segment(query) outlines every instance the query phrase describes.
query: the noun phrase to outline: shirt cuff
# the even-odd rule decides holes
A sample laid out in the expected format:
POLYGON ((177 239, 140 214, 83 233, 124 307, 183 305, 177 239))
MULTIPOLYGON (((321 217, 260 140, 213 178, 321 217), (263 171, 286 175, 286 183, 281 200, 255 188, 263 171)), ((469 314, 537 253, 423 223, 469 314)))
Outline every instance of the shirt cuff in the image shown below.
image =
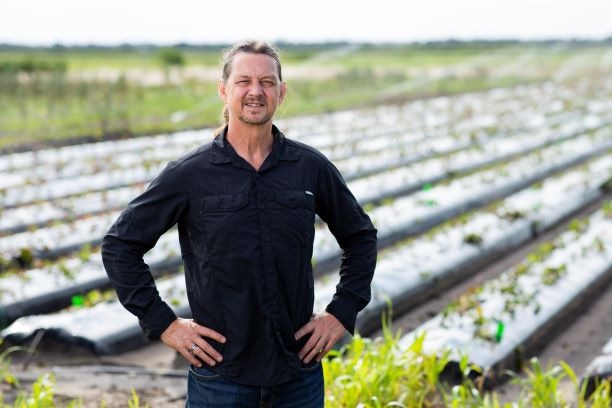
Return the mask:
POLYGON ((177 317, 173 310, 166 303, 159 299, 146 313, 139 321, 140 326, 147 337, 151 340, 155 340, 159 339, 161 335, 177 317))
POLYGON ((326 308, 326 312, 330 313, 340 321, 348 332, 354 336, 354 332, 358 310, 351 300, 336 293, 330 303, 326 308))

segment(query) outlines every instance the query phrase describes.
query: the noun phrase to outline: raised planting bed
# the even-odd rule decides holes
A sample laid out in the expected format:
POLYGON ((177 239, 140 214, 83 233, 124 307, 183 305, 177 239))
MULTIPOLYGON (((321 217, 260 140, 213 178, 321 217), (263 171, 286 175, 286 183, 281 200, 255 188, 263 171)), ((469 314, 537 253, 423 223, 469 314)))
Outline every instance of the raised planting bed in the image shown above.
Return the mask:
MULTIPOLYGON (((43 268, 37 268, 0 281, 0 303, 5 310, 3 319, 6 324, 21 316, 31 314, 57 310, 69 304, 72 296, 92 289, 107 287, 108 283, 98 252, 94 250, 85 262, 80 255, 62 260, 43 268), (48 282, 43 285, 30 285, 34 282, 48 282)), ((547 180, 541 185, 528 189, 505 200, 499 217, 492 217, 503 224, 497 225, 501 231, 508 228, 506 218, 514 216, 516 222, 521 222, 525 231, 516 237, 518 242, 548 228, 560 219, 569 216, 572 212, 604 193, 599 188, 609 178, 612 167, 612 158, 605 156, 578 168, 569 171, 558 177, 547 180)), ((170 231, 160 241, 157 246, 147 254, 147 260, 153 269, 176 268, 180 263, 180 249, 174 231, 170 231)), ((481 245, 460 245, 461 249, 469 248, 466 256, 473 268, 489 259, 483 255, 495 256, 499 251, 503 252, 506 247, 494 245, 491 251, 483 251, 481 245)), ((408 270, 419 271, 419 278, 424 272, 433 282, 419 280, 419 284, 431 284, 431 290, 439 290, 438 283, 440 272, 436 274, 419 269, 419 264, 410 266, 402 261, 408 270)), ((371 319, 362 318, 362 333, 366 327, 379 324, 378 314, 383 303, 373 302, 370 308, 377 307, 371 311, 371 319)), ((395 308, 397 312, 413 304, 397 299, 395 308)), ((430 258, 425 258, 421 254, 410 259, 420 259, 427 263, 431 262, 430 258)), ((316 265, 315 269, 317 276, 327 272, 316 265)), ((376 276, 384 276, 386 268, 379 268, 376 276)), ((424 296, 428 296, 422 287, 415 290, 424 296)), ((400 295, 416 302, 419 297, 400 295)), ((470 233, 483 239, 476 230, 470 233)), ((468 274, 467 264, 460 269, 468 274)), ((395 285, 394 289, 399 290, 401 286, 395 285)), ((487 238, 486 245, 491 245, 487 238)), ((319 231, 318 237, 324 235, 319 231)), ((315 250, 315 256, 319 255, 315 250)))
MULTIPOLYGON (((440 152, 434 154, 434 158, 427 159, 426 156, 398 168, 393 165, 390 170, 350 182, 348 186, 362 205, 379 204, 385 199, 399 197, 419 190, 425 186, 432 185, 445 179, 462 175, 499 162, 512 159, 544 147, 580 136, 586 130, 579 124, 573 121, 573 128, 567 125, 562 134, 541 128, 537 133, 518 134, 508 139, 500 138, 468 148, 457 148, 455 153, 444 154, 440 152)), ((44 226, 52 222, 70 221, 88 215, 93 215, 124 208, 130 200, 141 192, 146 186, 142 183, 134 186, 110 189, 102 192, 87 193, 77 196, 63 197, 34 204, 24 205, 3 210, 0 222, 0 236, 44 226)), ((362 163, 371 163, 367 157, 361 159, 362 163)), ((589 127, 587 131, 594 131, 597 127, 589 127)))
POLYGON ((612 385, 612 337, 602 349, 601 354, 593 359, 586 368, 581 379, 582 386, 586 387, 585 396, 587 398, 605 381, 612 385))
MULTIPOLYGON (((380 323, 380 313, 385 307, 387 298, 391 298, 396 311, 416 303, 407 293, 427 291, 431 294, 458 279, 466 277, 480 262, 517 244, 517 238, 528 239, 536 232, 531 228, 537 218, 546 218, 551 225, 556 221, 552 215, 556 211, 562 216, 567 214, 567 210, 560 205, 560 196, 564 195, 565 202, 575 209, 581 208, 602 193, 597 189, 604 179, 600 170, 606 165, 609 171, 611 158, 604 157, 585 166, 544 182, 540 188, 519 192, 515 202, 524 199, 537 206, 529 213, 519 216, 510 199, 482 212, 477 212, 464 219, 450 223, 430 235, 411 242, 406 246, 396 248, 384 253, 375 273, 372 302, 358 317, 358 327, 362 333, 375 322, 380 323), (483 237, 479 246, 466 242, 469 234, 483 237), (406 292, 396 297, 398 287, 406 292), (440 260, 440 253, 449 258, 440 260), (577 172, 582 178, 576 177, 577 172)), ((50 336, 60 336, 62 341, 72 344, 83 344, 97 352, 120 352, 139 345, 146 341, 139 328, 136 320, 115 301, 116 305, 97 306, 87 310, 78 310, 73 318, 74 311, 66 311, 57 315, 39 316, 17 320, 16 330, 12 325, 8 333, 13 333, 11 341, 28 342, 38 330, 44 328, 50 336), (87 336, 87 331, 71 327, 77 322, 84 320, 101 322, 104 316, 113 315, 106 310, 124 314, 119 324, 105 322, 106 331, 96 330, 94 336, 87 336), (122 320, 126 316, 132 319, 131 327, 122 320), (70 339, 66 333, 76 333, 77 339, 70 339), (105 349, 105 344, 114 344, 115 349, 105 349)), ((322 309, 334 292, 337 274, 319 278, 316 283, 316 309, 322 309)), ((166 280, 163 287, 184 288, 184 277, 180 274, 166 280)), ((170 303, 183 307, 185 299, 175 299, 165 298, 170 303)), ((543 230, 549 226, 542 224, 543 230)))
MULTIPOLYGON (((545 131, 541 131, 535 134, 525 134, 494 141, 437 158, 433 158, 371 176, 358 179, 349 183, 349 187, 353 193, 362 205, 374 204, 390 198, 397 198, 423 189, 427 189, 439 182, 470 173, 502 162, 520 157, 556 143, 561 143, 584 134, 585 129, 581 127, 578 131, 568 130, 562 134, 551 134, 545 131)), ((611 126, 607 124, 600 127, 588 128, 587 132, 611 126)))
MULTIPOLYGON (((573 112, 553 108, 551 113, 543 108, 557 105, 551 100, 549 105, 543 104, 535 111, 523 105, 521 110, 516 110, 516 99, 507 100, 502 104, 483 105, 474 95, 453 98, 458 105, 449 105, 449 100, 442 104, 432 101, 429 105, 438 106, 429 114, 445 117, 433 130, 419 109, 400 109, 396 107, 383 107, 372 110, 348 111, 330 115, 328 126, 316 125, 303 126, 306 130, 302 138, 313 146, 322 149, 333 161, 340 161, 370 152, 394 151, 399 144, 406 150, 410 144, 419 148, 422 142, 431 143, 434 138, 431 134, 455 137, 456 145, 463 140, 479 141, 494 136, 505 136, 520 129, 530 132, 542 126, 554 126, 593 116, 607 116, 608 112, 596 109, 599 105, 593 103, 593 98, 584 100, 582 108, 576 100, 573 112), (322 126, 320 138, 308 131, 322 126), (473 114, 475 103, 478 108, 478 115, 473 114), (588 110, 593 109, 593 114, 589 117, 588 110)), ((100 185, 105 178, 98 173, 117 173, 141 165, 148 169, 161 168, 166 161, 179 156, 212 138, 212 130, 190 131, 175 134, 73 146, 12 155, 0 156, 0 166, 4 171, 0 176, 0 197, 4 207, 76 194, 127 185, 125 183, 100 185), (76 182, 67 186, 62 180, 94 176, 100 179, 92 185, 76 182), (45 181, 54 182, 52 187, 36 196, 36 187, 45 181)), ((315 122, 321 118, 288 119, 283 125, 291 128, 292 123, 315 122)), ((533 100, 520 101, 521 89, 517 88, 518 100, 524 104, 533 100)), ((133 182, 148 182, 150 177, 135 181, 130 177, 126 177, 133 182)), ((414 150, 411 156, 422 154, 423 150, 414 150)), ((346 166, 351 173, 353 164, 349 161, 346 166)), ((419 102, 414 102, 406 106, 419 106, 419 102)), ((554 96, 545 92, 543 96, 554 96)))
MULTIPOLYGON (((319 116, 289 119, 280 122, 296 140, 307 139, 310 144, 334 156, 352 154, 362 150, 362 146, 366 151, 386 147, 385 140, 409 142, 420 142, 432 133, 441 133, 452 120, 454 127, 469 131, 475 126, 491 125, 487 121, 475 120, 469 116, 459 117, 434 103, 429 103, 424 106, 413 102, 402 107, 381 107, 341 112, 325 115, 324 120, 319 116), (422 119, 422 109, 427 109, 429 114, 438 118, 434 126, 422 119)), ((0 156, 0 189, 17 185, 29 181, 37 184, 45 180, 93 174, 119 166, 124 167, 143 161, 151 162, 168 160, 213 138, 212 128, 200 131, 186 131, 163 135, 76 145, 0 156)), ((516 123, 516 117, 512 119, 503 116, 504 106, 487 105, 490 116, 495 115, 502 124, 516 123)), ((469 107, 465 98, 453 97, 460 111, 469 107)), ((527 110, 522 114, 535 116, 527 110)), ((521 117, 521 123, 528 117, 521 117)))
MULTIPOLYGON (((593 293, 612 279, 612 221, 609 202, 603 209, 586 218, 571 222, 569 229, 552 241, 545 243, 521 262, 498 277, 470 290, 448 305, 445 310, 404 337, 402 342, 409 345, 420 333, 426 333, 424 349, 431 352, 449 350, 456 369, 462 356, 466 355, 470 362, 477 366, 491 385, 502 376, 505 370, 511 368, 555 330, 562 326, 577 308, 593 299, 593 293)), ((454 376, 462 377, 458 371, 454 376)))
POLYGON ((42 227, 52 223, 65 222, 70 222, 82 217, 105 213, 115 210, 123 209, 130 201, 146 188, 142 183, 134 186, 111 189, 105 191, 85 194, 74 197, 56 199, 2 210, 0 221, 0 236, 6 235, 42 227))
MULTIPOLYGON (((19 319, 6 329, 1 332, 1 336, 9 343, 18 344, 26 344, 37 335, 52 338, 68 345, 86 348, 96 354, 114 354, 121 350, 128 350, 140 347, 149 342, 141 331, 136 318, 125 310, 117 300, 101 302, 90 307, 74 307, 57 313, 24 317, 19 319)), ((180 281, 174 280, 160 280, 157 286, 162 297, 168 301, 170 305, 179 316, 187 317, 190 313, 187 299, 184 279, 180 281)))
MULTIPOLYGON (((358 316, 356 328, 363 335, 367 335, 380 328, 382 314, 387 311, 390 303, 394 314, 402 314, 427 299, 438 294, 453 283, 468 277, 490 262, 509 253, 514 249, 553 227, 607 194, 604 187, 612 176, 612 157, 606 156, 547 180, 539 186, 521 191, 487 208, 475 211, 444 223, 426 234, 398 244, 379 254, 379 259, 372 286, 372 300, 358 316)), ((316 286, 316 309, 322 310, 331 299, 335 291, 334 274, 319 280, 316 286)))
MULTIPOLYGON (((379 244, 382 248, 402 239, 422 232, 461 213, 507 196, 564 169, 577 165, 596 155, 604 154, 612 145, 609 128, 603 128, 593 133, 551 146, 502 165, 464 177, 455 179, 445 185, 439 185, 433 188, 373 209, 370 214, 379 230, 379 244)), ((84 245, 98 246, 103 235, 118 216, 117 211, 68 223, 0 237, 0 256, 5 260, 27 264, 37 259, 53 259, 79 249, 84 245)), ((335 268, 339 255, 339 247, 325 227, 318 227, 315 239, 314 255, 318 272, 323 273, 335 268)))
MULTIPOLYGON (((610 138, 610 129, 602 129, 593 135, 556 145, 485 171, 480 171, 471 175, 451 180, 446 184, 441 184, 409 196, 385 202, 382 206, 371 209, 368 213, 379 231, 378 243, 380 250, 400 240, 423 233, 431 228, 467 211, 484 206, 492 202, 506 197, 554 174, 580 164, 592 158, 606 153, 612 146, 610 138)), ((319 274, 337 268, 340 252, 331 233, 325 227, 317 230, 313 260, 317 268, 315 273, 319 274)))
MULTIPOLYGON (((0 328, 4 327, 20 317, 33 314, 48 313, 62 309, 70 305, 75 297, 86 293, 92 290, 109 288, 110 284, 102 263, 100 252, 86 247, 76 256, 57 260, 49 265, 5 275, 0 280, 0 328)), ((145 261, 150 267, 153 274, 157 276, 167 271, 176 271, 181 264, 180 251, 176 237, 176 230, 171 230, 162 236, 155 247, 144 256, 145 261)))
MULTIPOLYGON (((25 172, 16 180, 12 180, 18 184, 9 188, 0 189, 0 201, 5 209, 27 204, 70 197, 95 192, 102 192, 110 189, 148 183, 162 170, 168 160, 179 157, 188 152, 188 149, 179 149, 168 155, 167 160, 150 160, 132 152, 127 160, 116 158, 119 163, 114 166, 107 163, 102 171, 90 174, 86 171, 71 176, 51 179, 41 183, 35 182, 36 176, 25 172)), ((404 137, 398 140, 396 146, 401 145, 402 149, 381 149, 350 154, 341 159, 331 158, 348 179, 360 178, 365 174, 374 174, 382 172, 392 165, 396 167, 428 158, 434 155, 438 156, 458 151, 477 144, 467 134, 461 136, 445 136, 418 141, 415 147, 404 143, 404 137)), ((496 139, 498 135, 492 135, 477 142, 482 143, 489 139, 496 139)), ((84 171, 89 163, 81 162, 84 171)))

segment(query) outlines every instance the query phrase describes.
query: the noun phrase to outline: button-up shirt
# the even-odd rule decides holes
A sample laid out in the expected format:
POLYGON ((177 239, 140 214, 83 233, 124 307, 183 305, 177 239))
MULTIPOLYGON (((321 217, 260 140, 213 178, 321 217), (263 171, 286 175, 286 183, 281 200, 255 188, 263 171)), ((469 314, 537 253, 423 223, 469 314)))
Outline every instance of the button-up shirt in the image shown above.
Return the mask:
POLYGON ((376 262, 376 230, 332 163, 318 151, 304 144, 288 139, 274 126, 272 151, 257 171, 233 149, 226 136, 227 129, 208 143, 168 165, 143 193, 129 204, 103 238, 102 253, 105 268, 122 304, 139 318, 140 325, 149 338, 157 339, 176 317, 172 309, 161 299, 143 255, 154 246, 161 235, 177 223, 186 280, 187 294, 194 321, 225 335, 225 344, 206 339, 225 359, 209 369, 234 382, 251 385, 271 385, 298 378, 305 367, 297 355, 309 336, 296 341, 293 334, 310 320, 313 312, 314 286, 311 262, 315 229, 315 213, 325 222, 343 250, 337 291, 325 310, 337 318, 349 332, 353 332, 357 313, 370 301, 370 286, 376 262))

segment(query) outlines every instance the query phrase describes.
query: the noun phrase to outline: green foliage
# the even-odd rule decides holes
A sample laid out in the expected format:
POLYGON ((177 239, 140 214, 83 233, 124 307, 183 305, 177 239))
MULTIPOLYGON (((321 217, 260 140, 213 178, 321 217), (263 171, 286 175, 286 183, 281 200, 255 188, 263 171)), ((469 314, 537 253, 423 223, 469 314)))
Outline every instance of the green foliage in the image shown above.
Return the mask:
POLYGON ((167 47, 169 48, 163 48, 158 51, 158 56, 161 62, 164 67, 177 66, 185 66, 185 58, 183 54, 179 49, 175 48, 167 47))
MULTIPOLYGON (((332 350, 323 361, 327 408, 361 407, 366 408, 399 407, 422 408, 519 408, 523 407, 544 408, 575 406, 579 408, 609 408, 611 403, 611 382, 603 381, 589 397, 585 398, 586 386, 580 384, 578 377, 566 363, 561 362, 551 368, 543 369, 537 359, 531 359, 523 375, 509 373, 520 388, 520 393, 517 401, 501 404, 496 393, 484 392, 478 381, 469 380, 468 374, 478 372, 478 368, 469 363, 467 355, 459 356, 458 369, 464 379, 461 383, 450 387, 442 381, 441 374, 450 360, 448 352, 430 353, 424 349, 426 334, 419 335, 409 344, 400 345, 400 333, 393 334, 387 322, 383 326, 383 336, 374 340, 363 338, 357 334, 352 341, 339 350, 332 350), (561 382, 568 378, 574 387, 577 405, 572 405, 562 393, 561 382)), ((9 374, 9 383, 19 389, 19 393, 13 404, 5 404, 0 393, 0 408, 26 408, 83 407, 83 400, 58 401, 54 392, 55 378, 51 372, 39 376, 28 394, 21 389, 16 379, 9 374)), ((131 397, 127 402, 128 408, 139 408, 143 406, 137 391, 132 388, 131 397)), ((0 354, 0 374, 8 372, 8 351, 0 354)), ((100 407, 105 406, 105 401, 100 401, 100 407)))
MULTIPOLYGON (((217 70, 221 46, 197 47, 178 46, 160 49, 140 49, 124 46, 116 48, 105 47, 0 50, 0 147, 63 138, 124 136, 165 132, 190 128, 216 125, 222 106, 216 93, 216 80, 209 78, 190 78, 183 76, 178 82, 154 85, 127 80, 122 73, 141 70, 143 79, 148 73, 163 72, 168 79, 168 70, 173 67, 194 66, 217 70), (184 121, 171 121, 171 115, 178 111, 189 113, 184 121), (109 78, 102 80, 95 75, 99 71, 115 73, 109 78)), ((581 55, 599 54, 600 49, 578 48, 563 53, 542 47, 528 74, 503 77, 488 74, 490 70, 505 62, 510 63, 530 46, 500 44, 478 47, 468 44, 454 44, 450 46, 418 45, 379 46, 365 45, 350 48, 348 44, 337 43, 309 47, 289 46, 281 51, 285 68, 298 67, 297 71, 314 72, 313 76, 299 75, 287 79, 289 93, 279 112, 279 116, 303 115, 390 102, 400 102, 416 98, 481 90, 544 79, 568 60, 581 55), (456 65, 472 62, 475 58, 481 61, 479 67, 470 74, 451 74, 433 79, 421 74, 415 77, 413 72, 432 68, 453 71, 456 65)))
POLYGON ((423 350, 424 336, 419 337, 408 348, 401 350, 398 345, 399 333, 395 336, 385 326, 383 337, 375 340, 366 339, 356 335, 351 343, 339 351, 331 352, 323 362, 323 366, 326 383, 326 399, 328 407, 350 407, 361 406, 374 407, 397 406, 433 406, 442 399, 438 391, 438 378, 447 361, 446 356, 427 355, 423 350))
POLYGON ((84 263, 89 261, 91 256, 92 249, 92 245, 88 243, 83 245, 82 245, 78 253, 78 258, 84 263))
POLYGON ((566 274, 567 268, 565 264, 563 264, 555 267, 551 266, 546 267, 542 273, 541 278, 542 282, 546 285, 553 285, 566 274))
POLYGON ((543 369, 537 359, 533 358, 529 362, 529 366, 524 370, 527 377, 520 377, 515 375, 513 381, 521 386, 522 390, 521 395, 521 400, 528 406, 535 408, 543 408, 565 406, 566 402, 561 395, 559 387, 561 381, 566 375, 562 367, 557 364, 551 368, 543 369))
POLYGON ((469 233, 464 236, 463 241, 468 244, 477 246, 482 244, 483 239, 480 235, 473 233, 469 233))
POLYGON ((67 71, 67 64, 63 61, 57 61, 37 60, 28 58, 17 61, 13 61, 9 60, 5 61, 0 61, 0 74, 7 73, 11 74, 24 73, 28 74, 37 73, 52 73, 56 72, 63 73, 67 71))
MULTIPOLYGON (((14 387, 19 387, 19 382, 17 378, 11 373, 10 369, 11 359, 9 358, 10 354, 19 350, 19 348, 15 347, 11 347, 6 349, 0 353, 0 384, 5 383, 10 385, 14 387)), ((0 346, 2 346, 3 341, 0 337, 0 346)))
POLYGON ((140 399, 135 389, 133 387, 132 389, 132 396, 130 400, 128 402, 128 407, 131 408, 139 408, 141 407, 140 403, 140 399))
POLYGON ((56 405, 54 399, 54 392, 53 388, 55 384, 55 376, 51 373, 45 373, 38 378, 36 382, 32 386, 32 391, 30 395, 22 393, 19 394, 13 405, 14 408, 54 408, 56 405))

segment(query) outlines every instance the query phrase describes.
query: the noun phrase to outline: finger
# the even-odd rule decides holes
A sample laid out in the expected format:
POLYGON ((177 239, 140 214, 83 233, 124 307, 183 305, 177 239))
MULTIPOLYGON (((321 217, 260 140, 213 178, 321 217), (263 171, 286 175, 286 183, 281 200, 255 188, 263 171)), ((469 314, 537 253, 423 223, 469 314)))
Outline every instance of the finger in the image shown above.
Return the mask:
POLYGON ((336 341, 332 339, 329 339, 322 348, 316 358, 317 362, 320 362, 327 354, 333 347, 336 341))
POLYGON ((209 354, 199 347, 194 347, 196 348, 190 348, 190 350, 194 357, 197 357, 206 363, 207 365, 212 366, 216 365, 216 361, 209 354))
POLYGON ((196 332, 201 336, 203 336, 214 340, 220 343, 224 343, 226 342, 226 338, 221 334, 212 329, 199 325, 196 324, 196 332))
POLYGON ((315 347, 320 338, 315 335, 317 334, 313 332, 311 336, 304 346, 302 348, 298 354, 299 357, 304 360, 305 358, 315 347))
POLYGON ((200 337, 193 342, 198 346, 194 349, 200 351, 211 357, 218 362, 221 362, 223 359, 222 355, 211 345, 200 337))
POLYGON ((322 339, 324 338, 319 338, 318 340, 314 342, 313 346, 309 349, 304 360, 305 363, 309 363, 312 359, 316 358, 323 350, 326 343, 326 341, 322 339))
POLYGON ((181 355, 191 364, 197 367, 201 367, 202 365, 201 361, 196 358, 194 354, 192 354, 190 350, 183 348, 182 348, 178 350, 181 355))
POLYGON ((297 340, 301 338, 308 333, 312 332, 314 330, 314 326, 312 321, 310 321, 298 330, 295 334, 295 339, 297 340))
POLYGON ((318 356, 323 350, 321 346, 319 346, 320 342, 317 342, 317 343, 308 353, 303 361, 307 364, 318 356))

